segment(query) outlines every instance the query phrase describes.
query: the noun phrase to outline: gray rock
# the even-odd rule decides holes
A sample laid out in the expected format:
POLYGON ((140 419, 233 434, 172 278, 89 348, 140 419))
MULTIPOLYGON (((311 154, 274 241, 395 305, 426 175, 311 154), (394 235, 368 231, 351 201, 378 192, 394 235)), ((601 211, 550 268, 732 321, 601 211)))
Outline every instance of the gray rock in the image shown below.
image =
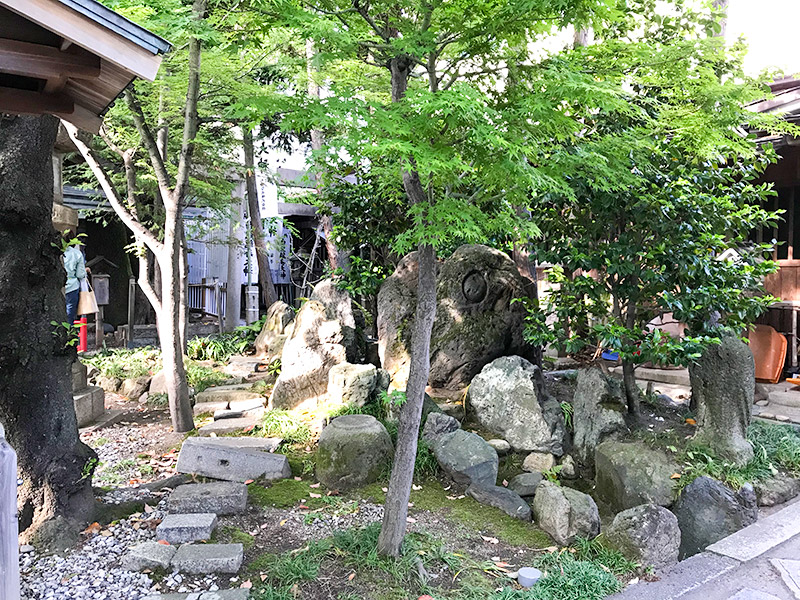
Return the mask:
POLYGON ((214 420, 233 419, 241 418, 245 415, 244 411, 236 411, 228 409, 221 409, 214 411, 213 416, 214 420))
POLYGON ((738 492, 734 492, 719 481, 704 476, 696 479, 686 487, 672 509, 677 518, 681 533, 681 546, 680 555, 682 559, 700 552, 710 545, 755 522, 758 516, 758 509, 754 490, 748 483, 738 492))
POLYGON ((506 440, 500 439, 491 439, 486 442, 497 452, 498 456, 504 456, 508 454, 511 450, 511 446, 506 440))
POLYGON ((769 398, 769 392, 767 388, 763 384, 759 383, 755 383, 754 390, 754 400, 756 403, 761 402, 768 402, 769 398))
POLYGON ((532 472, 528 473, 524 473, 516 476, 508 483, 508 488, 522 497, 531 497, 535 495, 536 490, 543 479, 542 473, 537 472, 532 472))
MULTIPOLYGON (((525 312, 521 304, 511 302, 526 295, 525 283, 512 260, 503 252, 480 245, 465 245, 457 249, 451 256, 437 267, 437 311, 431 338, 430 370, 430 385, 435 388, 462 389, 488 363, 501 356, 520 354, 524 356, 529 352, 522 335, 525 312)), ((410 363, 410 340, 415 309, 418 274, 417 253, 412 253, 402 259, 394 273, 382 283, 378 297, 378 335, 381 364, 392 376, 392 389, 406 389, 410 363)))
POLYGON ((167 393, 165 375, 163 369, 153 375, 151 379, 148 391, 150 395, 159 394, 163 394, 167 393))
POLYGON ((681 469, 674 460, 662 452, 652 449, 640 442, 622 442, 610 440, 597 446, 595 454, 595 476, 597 496, 609 505, 614 512, 620 511, 644 504, 654 504, 667 507, 671 506, 674 500, 674 481, 670 477, 681 469))
POLYGON ((522 469, 527 472, 543 472, 551 470, 556 465, 555 457, 548 452, 531 452, 523 461, 522 469))
POLYGON ((763 481, 755 482, 754 487, 759 506, 772 506, 784 503, 800 495, 800 479, 790 477, 782 475, 779 475, 763 481))
POLYGON ((213 513, 185 513, 183 514, 168 514, 156 528, 156 535, 159 540, 164 540, 172 544, 178 544, 187 542, 209 540, 217 524, 217 515, 213 513))
POLYGON ((101 388, 108 392, 115 393, 119 392, 122 385, 122 381, 118 378, 108 377, 104 375, 98 375, 96 379, 96 385, 101 388))
POLYGON ((608 543, 619 550, 627 557, 643 566, 652 566, 658 570, 678 562, 681 534, 677 519, 674 514, 667 509, 653 504, 645 504, 628 509, 617 514, 608 530, 604 534, 608 543))
POLYGON ((330 367, 327 391, 328 395, 328 402, 334 405, 351 405, 361 407, 368 403, 376 401, 381 391, 385 392, 389 384, 388 373, 370 364, 359 364, 341 363, 330 367))
POLYGON ((565 430, 563 414, 559 403, 545 392, 544 383, 540 370, 521 356, 506 356, 497 359, 486 365, 470 384, 466 402, 481 426, 506 440, 516 451, 528 451, 548 452, 558 455, 562 455, 565 430))
POLYGON ((422 438, 431 448, 438 437, 455 431, 460 428, 460 423, 454 418, 443 413, 437 413, 433 412, 428 415, 423 428, 422 438))
POLYGON ((72 391, 77 392, 85 389, 88 385, 88 368, 79 359, 75 358, 71 368, 72 386, 72 391))
POLYGON ((562 479, 576 479, 578 475, 574 459, 571 455, 566 455, 561 459, 559 464, 561 468, 559 475, 562 479))
POLYGON ((625 417, 627 408, 621 380, 606 375, 598 368, 580 369, 577 378, 577 385, 573 400, 573 455, 583 467, 592 473, 595 448, 606 439, 614 439, 628 432, 625 417))
POLYGON ((151 377, 149 376, 142 376, 131 379, 126 379, 123 381, 119 391, 120 395, 124 396, 132 401, 137 401, 141 395, 148 391, 150 385, 151 377))
POLYGON ((154 542, 147 542, 131 547, 123 557, 121 562, 122 568, 132 571, 141 571, 147 569, 168 569, 176 552, 176 547, 169 545, 165 545, 154 542))
POLYGON ((746 430, 749 425, 754 398, 755 380, 755 368, 753 355, 748 345, 735 336, 723 337, 721 344, 708 347, 698 361, 690 365, 689 369, 693 398, 697 408, 697 430, 695 437, 696 443, 709 447, 719 456, 740 465, 744 465, 753 458, 753 447, 747 440, 746 430))
POLYGON ((318 285, 310 300, 306 301, 296 316, 291 336, 286 340, 281 357, 281 372, 270 397, 269 404, 271 408, 291 409, 300 406, 313 406, 326 394, 330 369, 335 365, 346 362, 357 363, 363 358, 365 343, 363 329, 356 326, 362 321, 355 316, 362 314, 355 309, 346 293, 338 291, 329 280, 318 285))
POLYGON ((228 408, 234 410, 251 410, 260 406, 264 406, 265 400, 263 396, 258 393, 242 387, 240 384, 235 386, 219 386, 211 387, 196 395, 196 404, 225 402, 228 408))
POLYGON ((532 507, 534 517, 537 525, 549 534, 560 545, 568 545, 574 542, 577 537, 592 539, 600 533, 600 520, 597 506, 592 498, 586 494, 570 488, 559 486, 548 481, 542 481, 539 485, 533 500, 532 507))
MULTIPOLYGON (((191 437, 184 442, 180 451, 176 468, 179 473, 190 473, 227 481, 244 482, 250 480, 262 480, 270 482, 292 476, 286 455, 271 452, 276 446, 274 438, 252 438, 254 442, 246 442, 247 438, 211 438, 191 437)), ((218 423, 237 421, 235 419, 227 419, 218 423)))
POLYGON ((333 420, 321 433, 316 456, 316 474, 319 481, 329 489, 340 490, 350 489, 376 481, 391 462, 394 450, 390 436, 384 426, 371 415, 344 415, 333 420))
POLYGON ((457 483, 468 485, 474 483, 491 486, 496 485, 499 461, 496 451, 476 434, 459 429, 435 438, 431 447, 441 468, 457 483))
POLYGON ((91 386, 73 395, 73 403, 76 414, 77 422, 78 427, 83 427, 96 421, 105 411, 105 392, 103 388, 98 386, 91 386))
POLYGON ((266 362, 270 362, 280 356, 277 346, 282 346, 279 338, 283 337, 283 341, 285 341, 286 331, 292 322, 294 317, 294 311, 289 305, 284 302, 279 300, 271 305, 268 309, 267 316, 261 331, 255 341, 255 355, 259 357, 264 358, 266 362))
MULTIPOLYGON (((242 417, 217 420, 211 422, 198 429, 198 436, 203 437, 226 436, 232 434, 237 434, 260 425, 266 410, 263 408, 257 411, 246 411, 242 417)), ((204 406, 209 403, 194 405, 197 406, 204 406)))
POLYGON ((508 515, 519 520, 527 521, 531 521, 531 510, 529 505, 517 493, 510 489, 496 485, 489 486, 477 484, 471 484, 465 492, 479 503, 497 508, 501 510, 508 515))
POLYGON ((244 483, 222 482, 181 485, 173 491, 168 500, 168 508, 170 512, 179 513, 214 513, 218 515, 229 515, 242 513, 246 510, 247 502, 247 487, 244 483))
POLYGON ((193 574, 224 573, 237 573, 241 566, 244 555, 242 544, 186 544, 181 546, 172 558, 171 566, 181 572, 193 574))

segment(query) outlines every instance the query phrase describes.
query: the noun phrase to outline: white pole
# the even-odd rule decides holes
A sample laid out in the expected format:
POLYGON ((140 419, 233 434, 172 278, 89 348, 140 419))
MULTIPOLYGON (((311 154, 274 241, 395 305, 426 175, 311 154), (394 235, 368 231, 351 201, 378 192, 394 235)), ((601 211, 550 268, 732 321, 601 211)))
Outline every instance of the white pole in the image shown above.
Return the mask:
POLYGON ((6 441, 4 428, 0 423, 0 597, 4 600, 19 600, 20 596, 18 532, 17 507, 17 459, 15 451, 6 441))

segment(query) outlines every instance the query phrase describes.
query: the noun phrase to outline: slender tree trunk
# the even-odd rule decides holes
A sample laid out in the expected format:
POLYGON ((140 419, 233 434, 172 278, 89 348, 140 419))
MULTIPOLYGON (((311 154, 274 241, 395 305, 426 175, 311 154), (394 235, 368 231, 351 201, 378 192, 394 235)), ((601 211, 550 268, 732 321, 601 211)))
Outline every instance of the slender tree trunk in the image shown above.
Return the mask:
MULTIPOLYGON (((406 400, 400 411, 397 443, 392 471, 384 508, 384 516, 378 543, 378 551, 382 554, 399 558, 405 532, 409 501, 413 478, 422 408, 430 369, 430 339, 436 312, 436 251, 431 245, 421 244, 418 249, 419 265, 416 312, 410 352, 410 369, 406 392, 406 400)), ((403 56, 392 59, 390 65, 393 102, 399 102, 405 96, 410 72, 411 62, 403 56)), ((412 205, 429 201, 416 171, 404 171, 403 184, 407 196, 412 205)))
POLYGON ((179 283, 179 346, 182 354, 186 353, 188 341, 188 327, 189 323, 188 302, 188 249, 185 231, 185 225, 182 210, 178 217, 178 222, 180 233, 179 283))
MULTIPOLYGON (((324 234, 328 260, 331 270, 341 269, 346 271, 349 267, 349 258, 348 253, 340 250, 334 242, 332 216, 327 214, 321 217, 320 222, 324 234)), ((306 58, 308 82, 308 93, 310 97, 316 99, 320 99, 320 87, 315 78, 316 70, 313 64, 316 53, 313 41, 309 39, 306 43, 306 58)), ((311 134, 311 142, 312 150, 321 150, 324 144, 324 138, 322 130, 312 129, 311 134)), ((321 188, 321 181, 317 174, 316 185, 319 192, 321 188)))
POLYGON ((96 454, 79 439, 73 402, 70 369, 76 356, 64 328, 50 324, 66 322, 65 304, 62 292, 65 276, 56 234, 52 226, 53 182, 52 155, 58 122, 54 117, 14 117, 0 114, 0 279, 0 415, 9 442, 16 450, 22 484, 18 491, 19 516, 23 542, 54 542, 61 546, 71 543, 70 532, 77 533, 74 525, 90 517, 94 504, 91 481, 96 454))
MULTIPOLYGON (((635 377, 635 364, 629 360, 622 360, 623 374, 623 380, 628 408, 629 415, 638 416, 639 412, 641 395, 635 377)), ((625 326, 629 331, 633 331, 636 325, 636 302, 629 298, 625 316, 626 320, 625 326)))
POLYGON ((243 128, 243 145, 246 173, 246 190, 248 211, 250 220, 253 240, 256 252, 262 299, 266 307, 270 307, 278 299, 271 273, 266 237, 264 233, 260 215, 255 168, 254 146, 252 132, 246 128, 243 128))

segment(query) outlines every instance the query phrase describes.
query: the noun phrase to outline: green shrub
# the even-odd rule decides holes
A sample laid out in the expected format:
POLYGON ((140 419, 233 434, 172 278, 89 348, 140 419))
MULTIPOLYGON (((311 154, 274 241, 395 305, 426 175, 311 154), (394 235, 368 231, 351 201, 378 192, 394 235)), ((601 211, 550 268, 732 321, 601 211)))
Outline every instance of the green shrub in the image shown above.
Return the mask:
POLYGON ((81 358, 82 362, 88 365, 96 367, 102 375, 112 378, 127 379, 154 374, 161 369, 161 353, 159 349, 150 347, 144 347, 135 349, 102 349, 92 356, 81 358))
POLYGON ((257 337, 261 330, 266 319, 266 315, 252 324, 238 327, 232 332, 191 339, 187 345, 187 355, 190 359, 199 360, 209 360, 219 362, 226 362, 234 354, 241 354, 250 350, 253 346, 257 337))
POLYGON ((199 393, 210 387, 223 384, 231 378, 224 373, 217 371, 212 368, 188 361, 186 365, 187 383, 194 388, 195 392, 199 393))
POLYGON ((280 409, 272 409, 265 413, 260 429, 259 434, 265 437, 280 437, 288 444, 309 444, 312 440, 313 436, 309 425, 298 415, 286 410, 280 409))

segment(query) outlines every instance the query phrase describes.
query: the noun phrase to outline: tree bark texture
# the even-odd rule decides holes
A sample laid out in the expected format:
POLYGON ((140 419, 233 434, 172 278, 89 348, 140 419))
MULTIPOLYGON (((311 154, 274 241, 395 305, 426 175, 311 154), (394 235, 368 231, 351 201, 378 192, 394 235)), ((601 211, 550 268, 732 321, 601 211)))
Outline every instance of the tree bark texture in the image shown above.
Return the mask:
MULTIPOLYGON (((417 301, 410 353, 410 369, 406 392, 406 400, 400 411, 397 442, 393 466, 384 509, 384 516, 378 543, 378 551, 382 554, 399 558, 405 532, 409 498, 412 485, 423 402, 430 370, 430 348, 431 334, 436 312, 436 251, 431 245, 421 244, 418 249, 419 265, 417 301)), ((407 88, 411 62, 405 57, 393 58, 390 64, 393 102, 399 102, 404 97, 407 88)), ((418 174, 414 171, 404 171, 403 176, 404 189, 411 203, 416 204, 428 201, 418 174)))
POLYGON ((259 282, 261 289, 261 297, 266 307, 270 307, 278 298, 272 278, 269 261, 267 242, 262 225, 259 206, 255 168, 254 146, 252 132, 244 127, 243 132, 243 145, 246 173, 246 192, 248 209, 259 274, 259 282))
POLYGON ((0 278, 0 403, 0 421, 5 427, 8 439, 18 454, 19 472, 23 482, 18 491, 22 541, 49 541, 68 536, 70 526, 89 518, 94 504, 91 482, 95 453, 80 441, 72 398, 71 365, 76 358, 74 349, 67 345, 67 330, 50 322, 66 322, 65 304, 62 289, 65 278, 57 236, 52 226, 53 181, 52 154, 59 121, 52 117, 13 117, 0 114, 0 278))

